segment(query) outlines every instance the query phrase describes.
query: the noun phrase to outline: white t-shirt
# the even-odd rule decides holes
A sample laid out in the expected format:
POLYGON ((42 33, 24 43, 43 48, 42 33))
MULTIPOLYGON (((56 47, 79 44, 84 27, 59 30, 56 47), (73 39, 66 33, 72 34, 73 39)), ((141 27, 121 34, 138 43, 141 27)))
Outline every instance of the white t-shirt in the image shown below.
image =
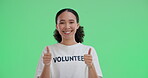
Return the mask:
MULTIPOLYGON (((94 48, 90 46, 84 45, 80 43, 79 43, 72 45, 69 46, 61 44, 62 43, 58 43, 53 45, 48 46, 49 49, 52 56, 52 58, 50 68, 50 74, 51 78, 88 78, 88 66, 85 64, 84 59, 84 54, 88 54, 89 48, 91 48, 91 54, 93 59, 93 63, 96 70, 98 76, 102 76, 102 74, 99 63, 98 57, 96 52, 94 48)), ((43 58, 44 53, 48 53, 47 52, 45 47, 40 58, 37 68, 35 78, 39 78, 39 76, 41 75, 44 65, 43 60, 42 56, 43 58)))

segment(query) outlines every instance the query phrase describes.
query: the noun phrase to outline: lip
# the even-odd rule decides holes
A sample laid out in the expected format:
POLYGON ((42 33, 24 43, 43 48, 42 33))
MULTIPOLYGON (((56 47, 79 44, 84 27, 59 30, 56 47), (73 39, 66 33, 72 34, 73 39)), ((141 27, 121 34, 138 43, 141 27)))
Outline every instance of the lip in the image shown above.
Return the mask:
POLYGON ((63 31, 64 34, 67 35, 71 34, 72 31, 63 31))

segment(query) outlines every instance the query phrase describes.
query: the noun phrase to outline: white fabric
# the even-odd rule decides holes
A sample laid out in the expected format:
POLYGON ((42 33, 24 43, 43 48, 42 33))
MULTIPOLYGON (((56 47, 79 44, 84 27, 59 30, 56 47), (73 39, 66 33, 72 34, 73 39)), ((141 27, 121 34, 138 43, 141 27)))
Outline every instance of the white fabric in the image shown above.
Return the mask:
MULTIPOLYGON (((93 63, 96 70, 98 76, 102 76, 102 74, 99 63, 98 57, 96 52, 94 48, 90 46, 84 45, 80 43, 75 44, 73 45, 67 46, 60 43, 59 43, 52 45, 48 46, 49 49, 51 53, 52 57, 50 68, 50 72, 51 78, 88 78, 88 68, 84 61, 84 54, 88 54, 88 51, 90 47, 91 49, 91 54, 93 58, 93 63)), ((41 74, 44 66, 43 62, 43 58, 42 58, 44 53, 48 53, 47 52, 45 47, 40 58, 37 68, 35 78, 39 78, 39 77, 41 74)))

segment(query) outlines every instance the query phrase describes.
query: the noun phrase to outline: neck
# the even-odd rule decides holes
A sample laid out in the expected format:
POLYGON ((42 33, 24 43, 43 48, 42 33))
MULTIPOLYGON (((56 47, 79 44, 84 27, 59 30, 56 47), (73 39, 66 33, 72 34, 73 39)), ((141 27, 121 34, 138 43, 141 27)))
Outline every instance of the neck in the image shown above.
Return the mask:
POLYGON ((63 40, 59 43, 66 45, 73 45, 77 43, 75 40, 76 39, 61 39, 63 40))

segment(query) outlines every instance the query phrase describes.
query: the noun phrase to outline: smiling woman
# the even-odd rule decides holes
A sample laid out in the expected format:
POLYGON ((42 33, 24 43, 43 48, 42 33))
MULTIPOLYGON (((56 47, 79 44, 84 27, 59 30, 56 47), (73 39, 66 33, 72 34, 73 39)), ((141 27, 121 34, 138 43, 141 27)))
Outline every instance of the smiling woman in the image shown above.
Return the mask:
MULTIPOLYGON (((57 14, 55 19, 56 27, 56 28, 60 28, 57 26, 63 26, 66 24, 64 23, 68 21, 64 19, 67 17, 68 17, 68 20, 69 24, 72 24, 67 26, 71 26, 71 27, 76 25, 77 27, 77 31, 74 32, 76 32, 74 36, 76 37, 74 37, 77 43, 80 43, 78 42, 82 43, 83 41, 84 34, 83 27, 79 25, 79 17, 76 11, 75 11, 71 9, 64 9, 60 10, 57 14), (59 19, 58 21, 59 16, 63 16, 65 14, 70 14, 68 15, 62 19, 59 19)), ((60 43, 62 40, 62 38, 58 30, 56 29, 55 28, 54 36, 56 40, 60 43)), ((70 34, 70 32, 65 32, 65 34, 70 34)), ((64 31, 63 32, 64 34, 64 31)))
POLYGON ((77 12, 72 9, 67 8, 61 10, 57 13, 55 21, 56 23, 56 29, 54 32, 54 36, 58 43, 53 45, 46 46, 43 51, 38 65, 36 73, 35 78, 102 78, 102 74, 97 54, 94 48, 91 46, 84 45, 82 44, 84 35, 83 26, 82 28, 79 24, 79 17, 77 13, 77 12))

